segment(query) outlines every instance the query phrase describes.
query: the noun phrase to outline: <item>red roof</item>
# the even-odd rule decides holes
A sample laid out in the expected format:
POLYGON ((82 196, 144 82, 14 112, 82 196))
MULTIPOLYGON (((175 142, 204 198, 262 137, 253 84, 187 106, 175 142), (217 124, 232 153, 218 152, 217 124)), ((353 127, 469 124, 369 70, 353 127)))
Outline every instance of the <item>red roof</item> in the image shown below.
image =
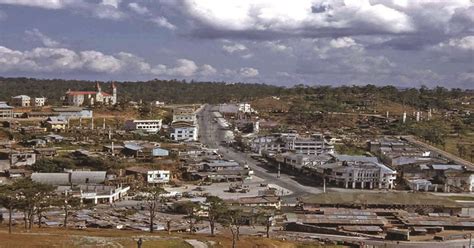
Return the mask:
POLYGON ((93 95, 98 93, 94 91, 93 91, 70 91, 66 93, 69 95, 93 95))
MULTIPOLYGON (((66 95, 95 95, 99 92, 91 91, 71 91, 66 93, 68 94, 66 95)), ((108 93, 103 92, 101 93, 105 96, 112 96, 112 95, 108 93)))

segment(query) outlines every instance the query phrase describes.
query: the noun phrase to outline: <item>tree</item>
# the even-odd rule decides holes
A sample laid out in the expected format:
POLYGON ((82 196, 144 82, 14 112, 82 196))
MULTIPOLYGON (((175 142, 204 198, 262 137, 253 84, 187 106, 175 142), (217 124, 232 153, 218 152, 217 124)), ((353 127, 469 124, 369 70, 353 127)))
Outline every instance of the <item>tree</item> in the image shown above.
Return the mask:
POLYGON ((184 218, 188 220, 190 233, 194 233, 195 231, 194 224, 200 219, 197 213, 200 209, 200 204, 195 202, 188 201, 183 204, 182 207, 186 213, 186 215, 184 218))
POLYGON ((160 187, 150 186, 145 189, 144 192, 146 194, 145 199, 145 203, 147 211, 148 209, 149 219, 149 230, 151 234, 154 230, 154 221, 159 210, 159 207, 161 207, 164 199, 162 196, 166 191, 162 188, 160 187))
POLYGON ((11 185, 1 185, 0 188, 0 205, 4 207, 8 210, 9 218, 8 226, 9 228, 9 234, 11 234, 12 230, 12 214, 13 210, 17 207, 18 196, 15 187, 11 185))
POLYGON ((240 209, 229 209, 225 214, 222 219, 222 224, 229 229, 232 235, 232 248, 236 248, 236 242, 239 238, 240 230, 240 219, 242 212, 240 209))
POLYGON ((67 223, 72 210, 73 211, 77 209, 82 205, 81 203, 81 199, 76 197, 75 197, 66 190, 63 195, 62 193, 56 200, 55 205, 63 209, 64 211, 63 227, 66 229, 68 228, 67 223))
POLYGON ((24 215, 25 229, 31 229, 34 219, 35 215, 40 217, 40 223, 41 221, 41 217, 44 212, 47 208, 47 205, 52 203, 44 199, 46 199, 53 194, 54 187, 50 185, 43 184, 34 182, 29 179, 21 179, 14 182, 13 186, 16 190, 18 194, 17 202, 19 210, 23 211, 24 215))
POLYGON ((225 215, 225 214, 227 210, 227 206, 225 202, 220 198, 216 196, 209 196, 206 198, 206 202, 208 205, 208 219, 210 226, 211 235, 214 236, 215 226, 216 222, 225 215))

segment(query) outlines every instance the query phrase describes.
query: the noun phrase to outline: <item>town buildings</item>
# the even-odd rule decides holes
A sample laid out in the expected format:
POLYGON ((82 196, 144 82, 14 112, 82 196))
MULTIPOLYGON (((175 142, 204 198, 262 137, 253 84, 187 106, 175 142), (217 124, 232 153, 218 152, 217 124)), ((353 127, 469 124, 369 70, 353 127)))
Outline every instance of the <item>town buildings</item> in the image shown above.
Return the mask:
POLYGON ((117 104, 117 87, 113 82, 111 85, 112 94, 103 92, 101 87, 98 82, 96 86, 96 91, 75 91, 69 90, 66 92, 65 99, 66 104, 74 106, 93 106, 98 104, 109 105, 113 105, 117 104))

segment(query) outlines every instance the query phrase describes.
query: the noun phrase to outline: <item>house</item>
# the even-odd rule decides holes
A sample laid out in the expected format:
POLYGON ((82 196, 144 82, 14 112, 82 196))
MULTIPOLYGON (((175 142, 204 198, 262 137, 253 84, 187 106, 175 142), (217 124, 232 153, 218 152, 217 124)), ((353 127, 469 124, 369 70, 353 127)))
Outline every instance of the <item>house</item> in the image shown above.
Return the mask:
POLYGON ((224 170, 242 170, 244 167, 238 163, 234 161, 218 160, 212 160, 207 162, 203 162, 202 165, 203 171, 212 172, 224 170))
POLYGON ((25 95, 19 95, 11 98, 11 103, 13 106, 24 107, 30 107, 31 105, 31 98, 29 96, 25 95))
POLYGON ((178 108, 180 109, 175 109, 173 112, 173 118, 172 122, 189 122, 193 124, 196 124, 197 122, 196 114, 194 109, 186 108, 178 108))
POLYGON ((5 149, 0 151, 0 159, 5 159, 9 160, 11 166, 17 167, 22 166, 30 166, 36 163, 36 154, 31 150, 19 150, 5 149))
POLYGON ((68 122, 66 119, 59 117, 49 117, 44 123, 48 131, 57 132, 61 132, 65 131, 68 124, 68 122))
POLYGON ((154 184, 167 183, 170 181, 170 171, 168 170, 152 170, 144 167, 140 167, 136 166, 137 167, 130 167, 126 169, 126 175, 133 175, 138 179, 142 178, 141 179, 150 184, 154 184))
POLYGON ((100 185, 79 185, 79 190, 78 194, 73 191, 73 195, 80 197, 82 203, 87 203, 89 202, 95 204, 111 204, 117 201, 126 195, 130 188, 129 186, 125 187, 121 185, 116 186, 100 185))
POLYGON ((276 196, 256 196, 252 197, 241 197, 234 200, 231 200, 230 203, 232 205, 244 206, 249 207, 262 207, 280 209, 281 207, 281 202, 280 197, 276 196))
POLYGON ((37 154, 37 157, 42 158, 51 158, 56 156, 57 154, 57 149, 55 148, 37 148, 35 149, 34 150, 35 154, 37 154))
POLYGON ((161 119, 157 119, 155 120, 127 120, 125 123, 125 129, 129 131, 140 130, 142 130, 149 133, 156 133, 160 131, 162 126, 162 121, 161 119))
POLYGON ((33 100, 34 106, 37 107, 41 107, 45 105, 47 99, 44 97, 34 97, 33 100))
POLYGON ((102 91, 101 87, 98 82, 96 86, 96 91, 75 91, 67 90, 65 97, 66 104, 73 106, 92 106, 98 104, 109 105, 113 105, 117 104, 117 88, 113 82, 111 86, 112 90, 112 94, 107 93, 102 91))
POLYGON ((159 147, 159 144, 151 142, 126 141, 124 144, 122 152, 124 155, 129 156, 137 158, 145 158, 164 157, 169 156, 169 151, 165 149, 159 147))
POLYGON ((327 163, 328 162, 333 158, 330 154, 310 155, 302 154, 288 153, 284 153, 283 155, 282 153, 284 163, 291 166, 291 167, 300 169, 303 168, 315 168, 322 165, 327 163))
POLYGON ((0 100, 0 119, 8 119, 13 118, 13 107, 8 105, 6 102, 1 102, 0 100))
POLYGON ((175 141, 197 141, 198 139, 198 126, 191 122, 179 121, 178 121, 171 124, 171 131, 170 138, 175 141))

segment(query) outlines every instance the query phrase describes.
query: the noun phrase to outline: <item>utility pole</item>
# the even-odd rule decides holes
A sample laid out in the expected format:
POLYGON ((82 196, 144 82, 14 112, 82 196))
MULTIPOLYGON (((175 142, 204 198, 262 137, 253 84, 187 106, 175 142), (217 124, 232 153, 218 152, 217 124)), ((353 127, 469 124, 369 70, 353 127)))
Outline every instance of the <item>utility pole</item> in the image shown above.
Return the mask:
POLYGON ((278 169, 277 178, 280 178, 280 171, 281 167, 280 169, 280 163, 278 163, 278 169))
POLYGON ((469 236, 469 248, 473 247, 472 246, 472 233, 470 233, 469 236))
POLYGON ((326 193, 326 180, 324 176, 323 181, 323 193, 326 193))

